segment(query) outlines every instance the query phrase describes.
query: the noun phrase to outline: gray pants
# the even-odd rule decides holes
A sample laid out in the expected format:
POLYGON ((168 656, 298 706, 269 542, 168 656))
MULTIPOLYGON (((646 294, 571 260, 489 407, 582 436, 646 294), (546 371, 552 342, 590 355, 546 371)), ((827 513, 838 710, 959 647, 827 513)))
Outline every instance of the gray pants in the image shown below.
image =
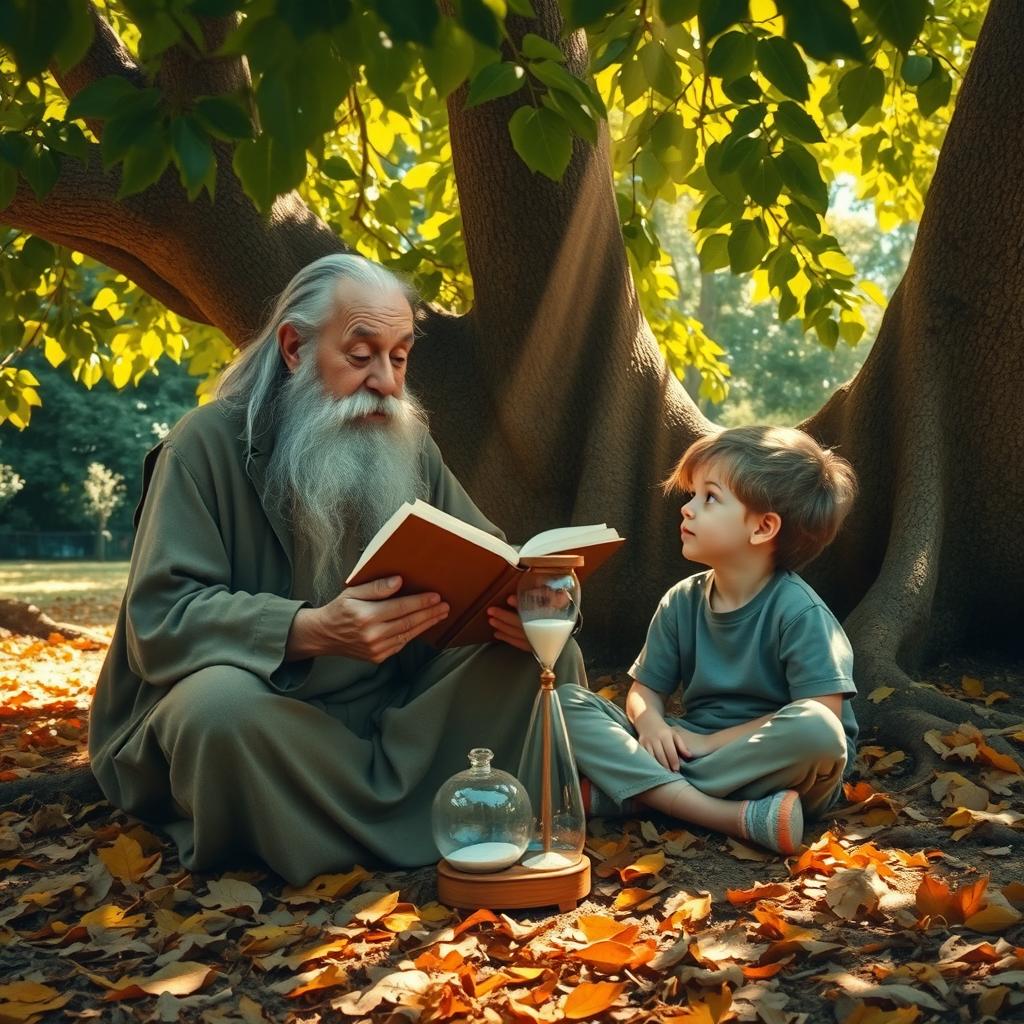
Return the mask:
MULTIPOLYGON (((620 807, 629 798, 657 786, 682 779, 710 796, 734 799, 758 798, 787 788, 799 792, 806 818, 821 816, 842 798, 842 779, 847 757, 845 733, 839 719, 820 702, 807 697, 784 706, 750 736, 728 743, 708 755, 681 763, 678 773, 665 768, 637 741, 637 733, 623 709, 582 686, 567 686, 557 689, 575 757, 582 774, 620 807)), ((667 717, 666 722, 696 731, 683 719, 667 717)))

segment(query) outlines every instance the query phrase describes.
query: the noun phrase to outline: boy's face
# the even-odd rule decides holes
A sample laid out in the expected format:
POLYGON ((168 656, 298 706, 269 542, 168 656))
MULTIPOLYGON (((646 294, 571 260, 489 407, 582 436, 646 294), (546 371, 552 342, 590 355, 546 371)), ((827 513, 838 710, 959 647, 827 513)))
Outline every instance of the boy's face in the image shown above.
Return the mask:
MULTIPOLYGON (((770 537, 763 537, 765 519, 779 520, 773 512, 762 515, 748 511, 747 507, 728 489, 722 467, 711 463, 696 470, 692 481, 694 492, 681 509, 682 519, 681 525, 682 553, 686 559, 713 567, 736 564, 747 557, 769 551, 770 547, 762 547, 770 537)), ((769 532, 774 536, 778 527, 769 532)))

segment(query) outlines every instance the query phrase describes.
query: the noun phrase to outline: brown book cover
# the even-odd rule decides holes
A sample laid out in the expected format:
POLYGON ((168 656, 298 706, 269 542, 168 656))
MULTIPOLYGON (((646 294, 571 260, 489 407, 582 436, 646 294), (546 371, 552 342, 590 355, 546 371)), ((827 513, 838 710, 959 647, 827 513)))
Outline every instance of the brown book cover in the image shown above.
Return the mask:
MULTIPOLYGON (((380 530, 370 543, 345 583, 352 586, 393 575, 402 576, 400 595, 437 591, 451 607, 447 619, 421 635, 423 639, 440 649, 492 641, 494 637, 485 610, 494 605, 507 607, 506 598, 516 590, 520 570, 518 549, 421 501, 403 506, 380 530)), ((523 554, 580 553, 586 564, 576 572, 581 581, 607 560, 625 540, 603 525, 548 531, 523 545, 523 554), (574 539, 591 543, 571 543, 574 539), (569 547, 558 546, 568 540, 569 547)))

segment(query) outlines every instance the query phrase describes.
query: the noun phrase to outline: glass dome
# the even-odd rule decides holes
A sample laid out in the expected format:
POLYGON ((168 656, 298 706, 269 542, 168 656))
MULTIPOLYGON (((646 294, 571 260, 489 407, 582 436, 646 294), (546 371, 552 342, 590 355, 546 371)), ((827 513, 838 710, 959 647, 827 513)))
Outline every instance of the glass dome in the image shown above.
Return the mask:
POLYGON ((432 809, 433 838, 441 855, 454 869, 469 872, 490 872, 502 870, 517 862, 526 849, 530 838, 533 817, 529 798, 525 789, 513 775, 491 766, 492 750, 474 747, 469 753, 470 768, 454 775, 443 784, 435 796, 432 809))

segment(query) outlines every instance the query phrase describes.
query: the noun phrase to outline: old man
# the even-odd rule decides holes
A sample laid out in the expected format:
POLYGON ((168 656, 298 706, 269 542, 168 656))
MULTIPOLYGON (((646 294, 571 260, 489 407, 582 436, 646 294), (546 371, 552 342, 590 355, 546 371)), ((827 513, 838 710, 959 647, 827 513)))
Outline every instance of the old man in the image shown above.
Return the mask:
MULTIPOLYGON (((424 411, 404 385, 415 336, 411 297, 388 271, 355 255, 324 256, 298 273, 284 290, 266 326, 222 377, 216 401, 188 413, 148 457, 127 590, 90 714, 90 752, 94 774, 112 803, 167 829, 188 869, 223 867, 255 855, 294 885, 354 865, 420 866, 438 857, 429 826, 432 797, 445 778, 464 767, 470 747, 491 747, 497 766, 515 770, 537 684, 537 671, 513 609, 490 609, 496 642, 439 652, 417 638, 449 612, 442 593, 402 595, 398 576, 347 589, 343 583, 370 536, 403 502, 417 497, 500 537, 445 465, 428 431, 424 411)), ((584 679, 580 651, 570 642, 557 666, 560 684, 584 679)))

